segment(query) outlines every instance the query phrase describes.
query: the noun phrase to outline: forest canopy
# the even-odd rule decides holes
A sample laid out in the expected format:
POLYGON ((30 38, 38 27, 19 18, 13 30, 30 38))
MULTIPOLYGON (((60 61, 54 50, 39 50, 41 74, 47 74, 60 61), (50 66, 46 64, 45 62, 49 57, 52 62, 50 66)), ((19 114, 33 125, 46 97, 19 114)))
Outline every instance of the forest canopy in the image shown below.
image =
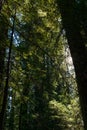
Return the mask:
POLYGON ((86 0, 64 0, 66 1, 58 0, 22 0, 8 0, 4 1, 0 0, 0 130, 63 130, 87 130, 87 67, 87 37, 87 18, 86 14, 87 8, 87 4, 86 0))

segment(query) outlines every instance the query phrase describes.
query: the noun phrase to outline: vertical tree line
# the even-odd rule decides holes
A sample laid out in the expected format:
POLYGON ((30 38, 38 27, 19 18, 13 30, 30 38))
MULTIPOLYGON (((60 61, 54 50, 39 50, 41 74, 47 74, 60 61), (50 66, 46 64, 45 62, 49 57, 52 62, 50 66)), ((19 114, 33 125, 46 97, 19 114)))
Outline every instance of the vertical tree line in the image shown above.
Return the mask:
POLYGON ((66 0, 68 1, 63 1, 59 0, 58 3, 60 10, 63 22, 63 25, 66 32, 66 34, 68 41, 69 46, 73 60, 74 65, 75 69, 77 82, 78 86, 79 96, 80 96, 80 100, 82 111, 82 112, 84 123, 85 130, 86 130, 87 126, 87 119, 86 114, 87 116, 86 112, 87 106, 87 80, 86 76, 87 70, 87 61, 86 54, 87 56, 86 40, 85 38, 86 34, 85 29, 83 27, 83 23, 85 27, 86 26, 86 22, 85 24, 86 19, 87 19, 85 14, 82 16, 82 9, 84 13, 85 13, 84 10, 86 11, 86 5, 85 1, 77 1, 77 2, 73 0, 72 1, 66 0), (82 30, 84 33, 83 35, 81 32, 82 30), (69 8, 66 7, 68 6, 69 8))
POLYGON ((3 0, 3 9, 0 3, 1 8, 0 19, 0 130, 36 130, 65 130, 69 129, 72 130, 83 129, 83 120, 84 122, 84 126, 86 130, 86 126, 86 77, 86 30, 84 26, 86 26, 86 18, 85 13, 82 18, 82 13, 81 9, 85 6, 84 13, 87 6, 82 1, 77 2, 73 0, 68 2, 68 0, 64 1, 58 0, 59 1, 46 0, 37 1, 32 0, 22 1, 13 0, 6 3, 5 4, 3 0), (68 60, 66 59, 70 59, 72 55, 73 61, 70 66, 68 60), (71 51, 71 55, 65 50, 67 49, 71 51), (81 117, 80 106, 81 105, 82 115, 81 117), (79 96, 80 98, 80 105, 79 102, 79 96), (85 18, 85 24, 83 23, 85 18), (73 63, 75 69, 73 69, 73 63), (76 80, 75 77, 75 72, 76 74, 76 80), (78 92, 77 89, 77 84, 78 86, 78 92), (16 7, 16 12, 14 11, 16 7))

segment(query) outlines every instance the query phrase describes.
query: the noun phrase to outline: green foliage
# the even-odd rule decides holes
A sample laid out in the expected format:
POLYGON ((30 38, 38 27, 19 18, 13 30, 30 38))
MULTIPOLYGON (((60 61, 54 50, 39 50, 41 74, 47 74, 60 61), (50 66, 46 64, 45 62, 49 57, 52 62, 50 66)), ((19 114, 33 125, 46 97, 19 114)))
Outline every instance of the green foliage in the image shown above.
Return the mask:
POLYGON ((75 129, 82 128, 83 127, 83 123, 82 123, 80 114, 79 109, 78 102, 78 98, 73 99, 75 100, 71 100, 71 103, 66 105, 65 105, 60 102, 58 102, 55 100, 50 101, 49 104, 51 118, 54 120, 56 119, 60 121, 58 124, 55 124, 60 126, 63 127, 63 129, 69 129, 74 128, 75 129))
MULTIPOLYGON (((79 103, 77 95, 76 84, 75 84, 73 76, 70 74, 68 78, 66 77, 67 69, 65 61, 65 52, 66 40, 62 29, 60 13, 58 12, 56 2, 51 0, 46 1, 42 0, 41 1, 37 0, 37 2, 33 0, 19 1, 15 0, 13 1, 9 0, 8 4, 4 5, 3 11, 5 14, 4 22, 0 24, 0 28, 4 28, 4 23, 8 30, 8 34, 10 37, 10 33, 12 25, 12 21, 15 10, 16 10, 16 19, 13 39, 13 43, 11 59, 10 72, 9 88, 8 97, 8 102, 7 106, 6 113, 5 129, 8 130, 12 129, 13 130, 29 130, 27 129, 33 130, 37 129, 38 130, 62 130, 73 129, 77 130, 81 124, 81 128, 83 126, 79 107, 79 103), (7 27, 7 24, 5 19, 8 19, 9 23, 7 27), (8 11, 6 14, 6 10, 8 11)), ((7 51, 5 59, 7 60, 8 53, 7 51)), ((3 39, 5 37, 3 32, 3 39)), ((11 39, 8 37, 8 41, 11 39)), ((7 48, 7 50, 9 46, 9 42, 7 48)))

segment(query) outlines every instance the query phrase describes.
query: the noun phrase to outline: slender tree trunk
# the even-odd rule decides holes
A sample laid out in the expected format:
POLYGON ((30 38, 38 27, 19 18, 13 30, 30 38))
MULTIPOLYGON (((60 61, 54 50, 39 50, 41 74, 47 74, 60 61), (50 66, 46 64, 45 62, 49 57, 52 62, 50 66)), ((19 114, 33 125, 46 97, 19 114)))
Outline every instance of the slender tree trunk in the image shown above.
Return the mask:
POLYGON ((5 55, 6 45, 5 41, 6 43, 7 38, 8 26, 6 26, 6 24, 8 21, 6 17, 3 16, 5 15, 0 15, 0 89, 2 85, 3 74, 4 68, 4 61, 5 55), (3 33, 2 31, 3 29, 3 33))
POLYGON ((20 105, 19 119, 19 130, 28 130, 29 129, 28 125, 29 127, 28 116, 28 100, 29 99, 25 100, 26 99, 24 98, 29 96, 29 81, 26 79, 29 79, 29 77, 30 76, 26 75, 26 78, 24 82, 23 92, 22 93, 23 97, 23 101, 20 105))
MULTIPOLYGON (((8 114, 6 118, 7 121, 8 120, 6 123, 8 127, 9 130, 14 130, 14 106, 15 96, 12 88, 10 88, 9 91, 8 98, 9 96, 8 103, 9 108, 10 106, 10 111, 8 110, 7 114, 8 112, 8 114), (7 119, 7 118, 8 118, 9 119, 7 119)), ((6 115, 5 114, 5 116, 6 116, 6 115)))
POLYGON ((4 74, 5 70, 5 60, 6 48, 7 34, 8 30, 8 26, 6 26, 6 23, 8 23, 8 21, 6 17, 5 18, 3 14, 1 15, 0 16, 0 112, 1 110, 3 98, 3 93, 4 87, 3 83, 4 77, 5 72, 4 74), (2 32, 3 29, 3 34, 2 32))
POLYGON ((22 124, 21 126, 22 122, 21 124, 22 114, 22 102, 20 105, 19 118, 19 130, 21 130, 22 124))
POLYGON ((5 52, 5 47, 1 47, 0 50, 0 89, 2 87, 3 75, 4 68, 4 64, 5 52))
MULTIPOLYGON (((2 36, 0 36, 0 40, 2 43, 0 43, 2 45, 0 45, 0 89, 2 85, 2 80, 3 80, 3 70, 4 70, 4 57, 5 57, 5 46, 3 45, 3 40, 4 38, 2 36)), ((4 35, 7 37, 7 28, 3 26, 3 27, 1 27, 2 25, 0 25, 0 28, 1 30, 5 30, 3 32, 4 35), (3 28, 4 27, 4 28, 3 28)), ((4 0, 0 0, 0 13, 1 13, 2 5, 3 4, 4 0)), ((2 16, 0 16, 1 20, 0 24, 2 24, 3 21, 2 16)))
MULTIPOLYGON (((4 74, 4 70, 5 66, 4 66, 5 52, 5 47, 0 47, 0 112, 1 110, 3 97, 3 91, 4 89, 3 84, 4 74)), ((2 44, 1 41, 0 44, 2 44)))
MULTIPOLYGON (((2 107, 0 115, 0 130, 1 130, 5 129, 3 128, 4 120, 5 113, 6 109, 7 102, 8 92, 9 84, 8 86, 9 80, 9 75, 10 77, 9 73, 10 67, 11 53, 12 47, 13 38, 14 30, 15 21, 15 17, 14 15, 13 25, 11 37, 10 45, 9 49, 9 53, 7 65, 6 76, 6 81, 4 91, 3 100, 2 107)), ((15 13, 15 15, 16 15, 16 14, 15 13)))
POLYGON ((83 119, 84 123, 84 129, 87 130, 87 53, 86 48, 84 43, 84 39, 83 39, 81 34, 80 31, 80 25, 78 20, 78 16, 76 14, 76 4, 74 0, 57 0, 59 8, 60 8, 60 10, 62 18, 63 26, 66 32, 66 38, 67 36, 69 46, 73 60, 73 63, 75 68, 76 76, 78 87, 80 99, 81 106, 83 119))

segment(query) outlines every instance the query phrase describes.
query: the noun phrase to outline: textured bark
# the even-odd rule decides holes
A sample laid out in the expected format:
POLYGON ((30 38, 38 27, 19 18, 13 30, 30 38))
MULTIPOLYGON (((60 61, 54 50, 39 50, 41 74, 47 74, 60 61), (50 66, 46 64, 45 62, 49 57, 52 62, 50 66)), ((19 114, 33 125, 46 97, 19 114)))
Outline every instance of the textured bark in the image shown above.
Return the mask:
POLYGON ((87 130, 87 53, 86 48, 84 42, 84 40, 80 32, 80 24, 78 18, 76 4, 75 0, 57 0, 60 11, 62 18, 63 26, 66 32, 66 38, 67 36, 69 46, 73 60, 73 62, 75 69, 77 82, 78 88, 80 99, 81 106, 83 119, 84 123, 84 129, 87 130))

